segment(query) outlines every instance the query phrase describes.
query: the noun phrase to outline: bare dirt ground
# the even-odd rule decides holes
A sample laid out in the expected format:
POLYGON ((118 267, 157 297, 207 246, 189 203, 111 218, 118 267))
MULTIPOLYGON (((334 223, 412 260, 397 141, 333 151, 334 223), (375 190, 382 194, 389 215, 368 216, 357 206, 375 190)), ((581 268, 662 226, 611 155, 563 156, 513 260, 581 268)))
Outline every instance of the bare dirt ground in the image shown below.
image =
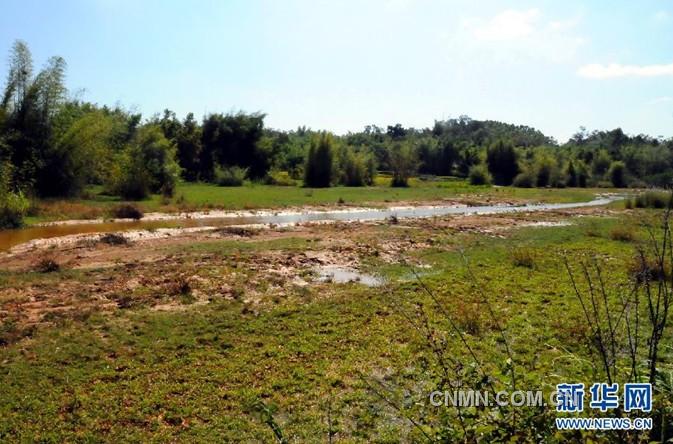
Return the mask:
POLYGON ((508 235, 512 228, 524 226, 568 223, 572 218, 584 215, 611 215, 611 211, 600 206, 567 210, 481 216, 449 216, 425 219, 402 219, 398 221, 307 224, 281 228, 225 228, 202 231, 177 231, 165 236, 136 236, 132 240, 113 236, 102 241, 99 235, 56 247, 46 247, 0 254, 0 270, 5 270, 0 277, 0 317, 6 317, 23 328, 52 323, 61 319, 86 317, 92 314, 136 307, 148 307, 154 310, 179 310, 217 300, 241 300, 249 310, 257 310, 262 304, 289 298, 328 297, 330 287, 317 281, 314 270, 316 266, 331 265, 345 266, 357 270, 371 263, 395 263, 403 254, 407 257, 416 250, 453 248, 448 240, 453 234, 470 233, 500 237, 508 235), (326 291, 313 292, 309 289, 322 285, 326 291))

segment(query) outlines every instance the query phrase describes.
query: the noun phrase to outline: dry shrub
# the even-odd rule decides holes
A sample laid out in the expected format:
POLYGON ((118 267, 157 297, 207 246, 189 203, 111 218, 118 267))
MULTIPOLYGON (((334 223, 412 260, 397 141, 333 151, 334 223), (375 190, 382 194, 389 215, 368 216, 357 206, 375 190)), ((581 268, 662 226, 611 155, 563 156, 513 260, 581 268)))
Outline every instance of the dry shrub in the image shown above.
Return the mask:
POLYGON ((124 203, 116 206, 111 209, 111 215, 116 218, 131 219, 139 220, 144 216, 143 212, 134 204, 124 203))
POLYGON ((101 243, 105 243, 111 245, 127 245, 129 242, 127 238, 120 234, 116 233, 107 233, 102 235, 99 240, 101 243))
POLYGON ((259 233, 259 230, 245 227, 235 226, 225 227, 219 228, 215 231, 221 235, 232 235, 244 237, 251 237, 259 233))
POLYGON ((609 235, 612 240, 626 242, 631 242, 636 238, 634 228, 629 226, 617 225, 610 231, 609 235))
POLYGON ((192 289, 190 284, 189 279, 183 276, 178 276, 175 280, 169 283, 168 290, 169 294, 173 296, 187 296, 191 294, 192 289))
POLYGON ((657 209, 670 208, 673 201, 673 193, 666 191, 648 190, 636 196, 633 200, 632 206, 638 208, 653 208, 657 209))
POLYGON ((599 224, 594 221, 589 221, 584 227, 584 234, 588 237, 601 237, 602 235, 601 228, 599 224))
POLYGON ((35 329, 35 325, 28 326, 24 326, 19 323, 18 319, 10 318, 6 318, 0 321, 0 347, 6 346, 17 342, 26 337, 31 337, 35 329))
POLYGON ((42 273, 46 273, 55 272, 60 270, 60 266, 54 258, 46 257, 41 259, 36 263, 34 268, 36 272, 42 273))
POLYGON ((669 280, 670 278, 670 274, 669 270, 664 268, 653 258, 649 256, 645 257, 638 255, 633 259, 628 268, 630 274, 638 283, 658 281, 669 280))
POLYGON ((516 248, 511 251, 510 257, 513 265, 519 267, 523 267, 533 269, 535 266, 535 260, 533 251, 529 248, 516 248))
POLYGON ((89 205, 80 203, 61 200, 54 200, 52 201, 46 201, 32 204, 34 205, 31 209, 31 215, 49 218, 89 219, 95 219, 103 216, 103 210, 99 207, 89 205))
POLYGON ((475 336, 479 336, 483 330, 484 324, 483 314, 479 304, 459 300, 452 304, 455 321, 459 328, 471 335, 475 336))

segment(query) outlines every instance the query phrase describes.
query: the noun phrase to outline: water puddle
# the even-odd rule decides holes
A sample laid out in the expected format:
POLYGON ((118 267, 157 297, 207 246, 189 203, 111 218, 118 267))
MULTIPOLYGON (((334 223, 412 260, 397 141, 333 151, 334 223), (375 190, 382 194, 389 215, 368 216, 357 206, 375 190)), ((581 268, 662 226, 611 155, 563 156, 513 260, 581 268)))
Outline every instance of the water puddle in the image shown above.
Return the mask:
POLYGON ((335 265, 324 265, 315 269, 318 274, 318 280, 322 282, 347 283, 354 282, 371 287, 375 287, 383 285, 384 281, 382 278, 372 275, 360 272, 355 269, 347 267, 335 265))

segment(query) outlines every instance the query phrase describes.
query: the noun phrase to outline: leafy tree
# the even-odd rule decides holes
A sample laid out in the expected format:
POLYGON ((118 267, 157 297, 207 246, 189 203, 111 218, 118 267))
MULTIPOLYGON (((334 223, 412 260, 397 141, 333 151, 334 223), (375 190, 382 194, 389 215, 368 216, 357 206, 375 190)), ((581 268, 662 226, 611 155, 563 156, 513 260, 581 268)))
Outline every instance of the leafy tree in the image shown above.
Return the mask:
POLYGON ((616 161, 611 164, 609 171, 610 180, 614 187, 619 188, 626 187, 625 170, 625 164, 620 161, 616 161))
POLYGON ((531 168, 524 168, 514 179, 512 185, 516 187, 524 188, 528 188, 535 187, 537 182, 538 178, 533 169, 531 168))
POLYGON ((63 83, 65 63, 61 57, 51 57, 44 69, 34 76, 32 65, 32 56, 26 44, 21 41, 16 41, 11 52, 9 74, 0 106, 2 110, 4 140, 9 149, 13 172, 13 183, 22 188, 30 190, 37 184, 37 191, 50 195, 51 189, 48 179, 50 171, 53 167, 49 157, 52 153, 51 138, 52 134, 51 127, 52 120, 63 101, 66 92, 63 83))
POLYGON ((261 150, 258 143, 263 135, 263 120, 265 116, 257 113, 251 114, 238 113, 225 115, 219 114, 212 114, 206 117, 203 124, 202 141, 202 149, 200 159, 200 176, 206 180, 212 180, 215 162, 222 166, 237 166, 248 169, 248 173, 251 178, 261 178, 265 176, 271 166, 267 153, 261 150))
POLYGON ((122 155, 118 163, 120 169, 114 179, 112 189, 126 199, 138 200, 145 198, 151 193, 162 193, 166 195, 172 195, 181 170, 175 160, 176 152, 175 146, 166 139, 160 127, 152 124, 139 129, 136 136, 129 147, 122 155))
MULTIPOLYGON (((195 181, 200 179, 200 174, 202 170, 200 164, 202 148, 201 137, 202 139, 202 132, 200 127, 194 118, 193 113, 189 113, 178 130, 175 138, 177 149, 177 157, 179 164, 182 169, 185 180, 190 181, 195 181)), ((209 179, 207 176, 201 179, 209 179)))
POLYGON ((323 132, 318 136, 312 138, 306 161, 304 182, 305 186, 317 188, 322 188, 331 186, 333 179, 334 165, 333 140, 333 136, 327 132, 323 132))
POLYGON ((601 149, 595 155, 591 164, 591 168, 593 176, 598 180, 602 179, 605 175, 609 168, 611 163, 611 159, 609 153, 605 150, 601 149))
POLYGON ((457 162, 457 166, 458 174, 463 177, 467 177, 472 166, 479 164, 481 159, 480 160, 479 148, 472 146, 463 146, 459 151, 457 162))
POLYGON ((577 163, 577 185, 580 187, 585 188, 587 185, 589 177, 589 174, 588 169, 585 163, 581 161, 577 163))
POLYGON ((398 140, 405 137, 407 135, 407 131, 402 125, 398 123, 393 126, 389 125, 387 128, 387 135, 390 137, 394 140, 398 140))
POLYGON ((487 167, 483 164, 476 164, 471 167, 469 171, 469 181, 471 185, 486 185, 491 183, 491 177, 487 167))
POLYGON ((51 195, 72 196, 78 195, 88 183, 101 183, 107 175, 113 161, 113 153, 110 148, 115 124, 114 118, 98 110, 94 110, 86 113, 75 119, 68 126, 64 133, 57 136, 48 160, 48 176, 41 179, 51 186, 51 195))
POLYGON ((566 171, 566 185, 570 187, 578 187, 578 175, 574 163, 572 159, 570 159, 567 166, 566 171))
POLYGON ((394 187, 408 187, 408 179, 416 172, 418 165, 416 154, 409 143, 406 143, 395 143, 391 149, 390 156, 390 164, 393 176, 391 185, 394 187))
POLYGON ((373 182, 373 165, 370 160, 373 157, 361 152, 356 152, 348 146, 343 152, 341 163, 341 184, 348 186, 358 186, 371 185, 373 182))
POLYGON ((510 143, 505 143, 501 140, 494 144, 487 151, 487 163, 489 171, 493 177, 495 183, 499 185, 510 185, 517 174, 519 169, 518 167, 517 156, 515 149, 510 143))
POLYGON ((535 161, 535 184, 539 187, 544 187, 552 185, 552 179, 556 173, 557 165, 556 160, 551 156, 547 154, 537 154, 535 161))
POLYGON ((451 175, 455 164, 459 157, 458 149, 450 138, 445 137, 437 141, 435 139, 425 137, 418 146, 418 154, 420 165, 418 170, 422 173, 441 175, 451 175))

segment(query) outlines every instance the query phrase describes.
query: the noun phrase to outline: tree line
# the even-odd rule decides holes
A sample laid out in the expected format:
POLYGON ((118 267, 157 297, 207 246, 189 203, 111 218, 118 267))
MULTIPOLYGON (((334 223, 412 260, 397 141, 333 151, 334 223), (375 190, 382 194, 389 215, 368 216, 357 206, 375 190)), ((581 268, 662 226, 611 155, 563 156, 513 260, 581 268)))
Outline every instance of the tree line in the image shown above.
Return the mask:
POLYGON ((155 192, 171 197, 179 180, 211 182, 223 185, 240 185, 244 179, 279 185, 301 184, 311 187, 372 185, 377 174, 388 174, 392 186, 406 186, 413 175, 457 176, 469 179, 474 184, 512 185, 521 187, 666 186, 673 182, 673 141, 644 135, 630 136, 620 130, 588 132, 583 128, 563 145, 532 127, 471 119, 467 116, 435 122, 431 128, 415 129, 396 124, 383 128, 371 124, 360 131, 339 136, 302 127, 287 132, 264 127, 265 114, 259 113, 211 113, 199 120, 191 113, 181 120, 170 110, 147 118, 119 107, 102 106, 72 98, 65 87, 66 62, 60 57, 51 57, 42 68, 36 71, 28 45, 17 40, 10 51, 9 68, 0 106, 0 219, 15 211, 25 211, 28 197, 80 197, 88 185, 101 185, 106 193, 126 199, 142 199, 155 192))

